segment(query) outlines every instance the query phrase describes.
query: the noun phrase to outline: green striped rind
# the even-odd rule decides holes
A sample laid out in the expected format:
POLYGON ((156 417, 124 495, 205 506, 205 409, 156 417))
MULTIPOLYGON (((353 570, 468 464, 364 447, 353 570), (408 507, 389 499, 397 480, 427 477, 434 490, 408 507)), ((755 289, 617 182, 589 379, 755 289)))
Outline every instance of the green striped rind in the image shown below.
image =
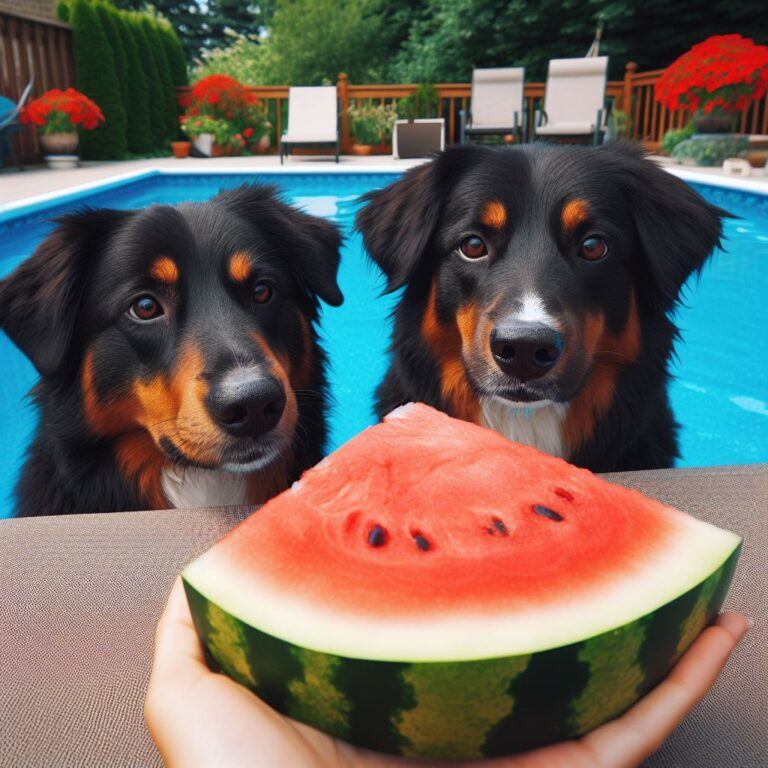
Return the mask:
POLYGON ((332 735, 361 746, 395 754, 441 758, 466 758, 509 754, 581 735, 624 712, 668 673, 669 669, 719 611, 728 589, 738 557, 738 548, 718 570, 695 588, 643 618, 612 631, 578 643, 530 655, 459 662, 414 663, 371 661, 334 656, 295 646, 252 628, 207 600, 185 579, 185 586, 195 626, 211 656, 224 672, 253 690, 277 710, 332 735))

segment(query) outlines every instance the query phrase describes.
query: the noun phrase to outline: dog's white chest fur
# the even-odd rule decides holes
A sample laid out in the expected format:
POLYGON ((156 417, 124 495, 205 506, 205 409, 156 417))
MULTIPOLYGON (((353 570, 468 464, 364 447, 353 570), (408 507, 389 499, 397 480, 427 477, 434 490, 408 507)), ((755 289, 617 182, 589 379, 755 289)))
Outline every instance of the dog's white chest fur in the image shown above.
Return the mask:
POLYGON ((557 457, 566 458, 563 436, 563 425, 567 410, 567 404, 553 403, 534 408, 513 406, 497 398, 481 398, 481 423, 513 441, 534 447, 544 452, 557 457))
POLYGON ((243 505, 247 502, 246 475, 194 468, 185 468, 171 467, 162 470, 162 489, 171 507, 178 508, 243 505))

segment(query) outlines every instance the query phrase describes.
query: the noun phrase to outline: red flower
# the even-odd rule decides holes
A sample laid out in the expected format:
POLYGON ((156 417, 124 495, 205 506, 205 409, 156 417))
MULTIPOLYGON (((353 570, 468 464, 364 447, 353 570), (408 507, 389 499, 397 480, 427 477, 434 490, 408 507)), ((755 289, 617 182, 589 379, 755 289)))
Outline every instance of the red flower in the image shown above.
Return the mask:
POLYGON ((248 127, 244 129, 243 134, 244 137, 249 138, 252 136, 253 132, 253 128, 249 126, 248 127))
POLYGON ((750 101, 762 98, 768 88, 768 47, 756 45, 753 41, 736 34, 711 37, 695 46, 666 69, 656 84, 655 97, 662 104, 672 110, 684 109, 694 112, 701 108, 704 112, 710 112, 717 108, 727 111, 739 111, 747 108, 750 101))
POLYGON ((78 126, 86 130, 90 130, 96 127, 100 122, 104 122, 105 118, 97 105, 83 94, 74 89, 70 88, 64 91, 57 89, 50 90, 31 102, 22 110, 21 121, 25 124, 32 124, 42 127, 51 126, 58 130, 71 130, 78 126))

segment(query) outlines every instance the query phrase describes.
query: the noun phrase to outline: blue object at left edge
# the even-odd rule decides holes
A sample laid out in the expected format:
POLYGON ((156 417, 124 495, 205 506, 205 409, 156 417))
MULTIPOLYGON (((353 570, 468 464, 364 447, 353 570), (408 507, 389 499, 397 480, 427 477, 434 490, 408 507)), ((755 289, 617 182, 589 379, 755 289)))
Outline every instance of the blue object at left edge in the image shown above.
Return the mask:
MULTIPOLYGON (((698 282, 691 282, 685 293, 686 304, 677 314, 684 338, 676 347, 678 355, 671 391, 674 410, 681 425, 682 466, 746 463, 768 460, 768 348, 768 304, 763 300, 768 293, 768 197, 703 186, 696 188, 712 202, 743 217, 726 222, 726 252, 716 251, 698 282)), ((124 209, 209 199, 221 189, 256 182, 276 185, 288 202, 338 223, 347 235, 338 279, 346 300, 339 309, 324 307, 321 334, 331 362, 329 377, 334 403, 330 414, 331 436, 329 448, 336 447, 373 422, 373 391, 386 370, 390 314, 395 298, 381 295, 385 281, 365 257, 360 237, 351 230, 360 195, 393 182, 397 173, 225 174, 156 174, 75 197, 63 197, 11 218, 0 214, 0 277, 4 277, 33 251, 53 226, 53 217, 88 206, 124 209)), ((0 421, 4 445, 0 452, 0 517, 12 515, 12 492, 36 423, 34 408, 27 396, 37 377, 31 364, 4 334, 0 334, 0 421)))

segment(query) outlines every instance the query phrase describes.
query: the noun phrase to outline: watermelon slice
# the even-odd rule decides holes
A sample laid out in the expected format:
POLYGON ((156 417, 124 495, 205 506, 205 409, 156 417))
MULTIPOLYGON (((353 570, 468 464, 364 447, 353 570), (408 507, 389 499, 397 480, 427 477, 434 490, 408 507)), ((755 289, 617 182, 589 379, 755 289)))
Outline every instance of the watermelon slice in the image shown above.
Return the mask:
POLYGON ((198 634, 221 669, 285 714, 360 746, 410 756, 461 758, 507 754, 580 735, 623 712, 660 680, 720 609, 735 567, 741 539, 683 513, 475 425, 453 419, 424 405, 407 405, 357 436, 237 527, 184 571, 185 588, 198 634))

